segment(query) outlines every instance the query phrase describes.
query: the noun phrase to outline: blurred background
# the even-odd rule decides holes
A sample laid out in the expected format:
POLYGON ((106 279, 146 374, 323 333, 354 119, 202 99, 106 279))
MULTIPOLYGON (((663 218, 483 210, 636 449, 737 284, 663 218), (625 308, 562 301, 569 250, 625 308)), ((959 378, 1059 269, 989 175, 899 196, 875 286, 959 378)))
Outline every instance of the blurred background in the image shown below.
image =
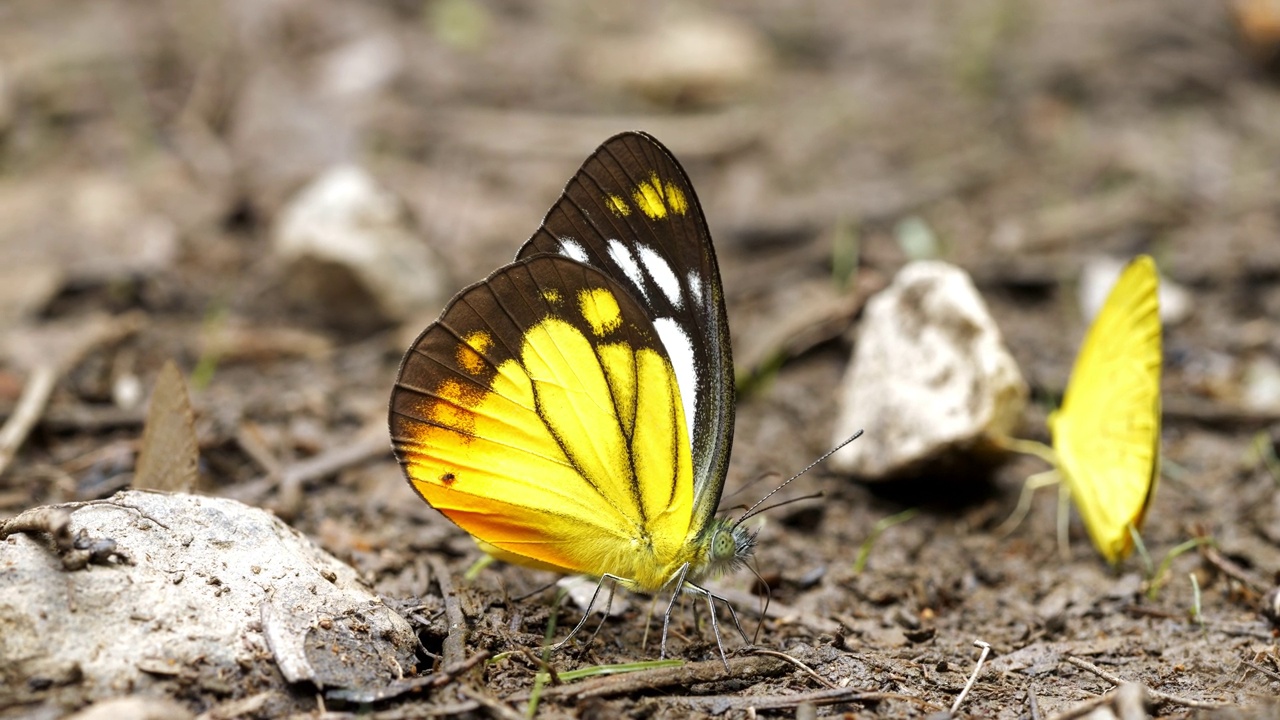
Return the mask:
MULTIPOLYGON (((945 258, 972 274, 1033 392, 1024 435, 1045 439, 1043 416, 1061 392, 1085 326, 1074 285, 1091 258, 1149 252, 1190 303, 1166 337, 1166 454, 1182 472, 1152 509, 1149 542, 1173 546, 1200 520, 1265 573, 1280 566, 1280 511, 1266 466, 1280 418, 1280 95, 1276 72, 1280 9, 1270 0, 968 0, 964 2, 638 2, 429 0, 7 1, 0 5, 0 417, 11 417, 37 372, 55 379, 48 403, 0 478, 0 514, 43 503, 102 497, 129 484, 149 390, 163 361, 175 358, 192 390, 202 455, 200 490, 270 506, 355 566, 386 595, 422 593, 402 571, 420 551, 446 549, 461 567, 475 553, 463 535, 411 496, 387 450, 385 408, 399 355, 456 291, 513 258, 587 153, 618 130, 645 129, 670 147, 692 177, 717 242, 743 395, 729 491, 767 473, 790 474, 830 447, 838 387, 860 303, 912 258, 945 258), (352 455, 316 470, 304 463, 345 447, 352 455)), ((806 587, 795 578, 862 542, 872 521, 908 506, 820 470, 804 482, 833 496, 829 510, 784 512, 761 562, 792 602, 806 587)), ((937 527, 967 539, 1004 517, 1031 466, 1020 460, 964 505, 884 543, 885 567, 907 568, 937 549, 937 527)), ((1042 504, 1012 546, 989 536, 974 541, 1031 557, 1054 552, 1051 504, 1042 504)))

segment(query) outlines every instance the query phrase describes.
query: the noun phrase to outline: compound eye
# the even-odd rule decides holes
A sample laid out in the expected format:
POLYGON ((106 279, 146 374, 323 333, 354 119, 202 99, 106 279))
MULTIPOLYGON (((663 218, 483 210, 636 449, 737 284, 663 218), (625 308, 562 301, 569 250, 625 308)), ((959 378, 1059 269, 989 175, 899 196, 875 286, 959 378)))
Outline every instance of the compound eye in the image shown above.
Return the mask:
POLYGON ((734 554, 734 547, 731 533, 721 530, 716 533, 713 543, 713 555, 717 558, 724 558, 734 554))

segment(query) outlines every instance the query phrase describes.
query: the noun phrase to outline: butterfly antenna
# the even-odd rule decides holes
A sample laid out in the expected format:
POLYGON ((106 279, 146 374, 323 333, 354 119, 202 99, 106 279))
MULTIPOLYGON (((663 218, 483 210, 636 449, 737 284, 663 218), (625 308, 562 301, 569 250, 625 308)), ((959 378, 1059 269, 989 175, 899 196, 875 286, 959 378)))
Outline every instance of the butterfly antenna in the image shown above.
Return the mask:
MULTIPOLYGON (((759 474, 725 496, 724 500, 730 500, 748 491, 759 483, 771 478, 780 477, 780 473, 776 471, 771 470, 759 474)), ((736 507, 746 508, 746 503, 741 503, 736 507)))
POLYGON ((793 498, 782 500, 777 503, 760 508, 751 514, 751 516, 762 514, 783 506, 796 503, 823 497, 823 492, 815 492, 815 493, 793 498))
POLYGON ((859 430, 822 455, 806 467, 763 497, 748 509, 738 520, 733 523, 735 527, 758 513, 757 508, 772 496, 798 478, 862 435, 863 431, 859 430))

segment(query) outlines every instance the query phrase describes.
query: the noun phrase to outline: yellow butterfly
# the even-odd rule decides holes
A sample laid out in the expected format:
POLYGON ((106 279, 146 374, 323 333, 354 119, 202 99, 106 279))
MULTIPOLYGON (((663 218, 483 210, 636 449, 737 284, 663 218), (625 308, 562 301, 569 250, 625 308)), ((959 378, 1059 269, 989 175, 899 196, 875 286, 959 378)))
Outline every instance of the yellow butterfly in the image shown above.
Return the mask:
MULTIPOLYGON (((610 579, 644 593, 690 591, 707 599, 715 625, 715 595, 696 583, 739 567, 753 552, 756 537, 737 522, 715 516, 725 478, 733 430, 734 389, 727 320, 717 263, 704 217, 689 179, 671 153, 651 136, 632 132, 610 138, 585 161, 515 261, 459 293, 405 354, 390 401, 390 427, 395 453, 412 487, 495 558, 534 568, 610 579)), ((663 629, 663 654, 670 610, 663 629)))
MULTIPOLYGON (((1080 349, 1060 408, 1051 414, 1048 422, 1052 438, 1052 452, 1023 441, 1010 441, 1011 447, 1032 452, 1054 462, 1056 474, 1028 480, 1028 491, 1059 478, 1077 507, 1096 549, 1113 565, 1126 557, 1133 549, 1132 533, 1140 528, 1157 485, 1160 430, 1160 385, 1162 345, 1158 300, 1158 274, 1153 259, 1145 255, 1135 258, 1121 274, 1091 326, 1080 349)), ((1010 521, 1020 520, 1029 505, 1030 496, 1025 491, 1010 521)), ((1065 522, 1059 522, 1060 532, 1065 533, 1065 522)))

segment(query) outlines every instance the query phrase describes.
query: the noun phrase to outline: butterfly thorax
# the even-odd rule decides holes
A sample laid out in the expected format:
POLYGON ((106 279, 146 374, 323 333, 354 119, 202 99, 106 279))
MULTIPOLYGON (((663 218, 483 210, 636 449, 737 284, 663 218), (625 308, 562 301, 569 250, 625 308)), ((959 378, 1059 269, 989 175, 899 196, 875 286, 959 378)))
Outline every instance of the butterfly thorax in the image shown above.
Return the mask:
POLYGON ((651 545, 636 545, 629 557, 620 557, 604 567, 610 567, 608 575, 619 578, 630 589, 644 593, 653 593, 671 589, 671 584, 681 579, 687 582, 697 583, 708 578, 714 578, 741 568, 754 551, 757 535, 725 518, 715 518, 680 547, 682 551, 662 557, 651 545))

